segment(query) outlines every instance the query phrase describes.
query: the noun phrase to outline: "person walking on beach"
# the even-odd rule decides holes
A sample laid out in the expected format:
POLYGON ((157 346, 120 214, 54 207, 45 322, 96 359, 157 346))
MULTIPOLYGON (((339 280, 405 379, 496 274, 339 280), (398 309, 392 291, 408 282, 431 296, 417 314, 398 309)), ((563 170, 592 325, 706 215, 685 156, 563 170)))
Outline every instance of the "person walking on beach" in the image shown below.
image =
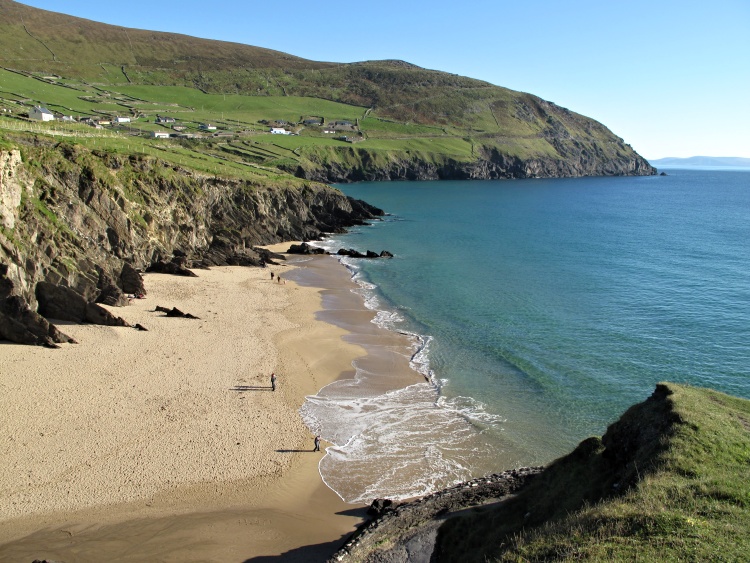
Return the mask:
POLYGON ((313 452, 321 451, 320 450, 320 443, 321 439, 320 435, 316 435, 314 439, 314 447, 313 452))
POLYGON ((273 271, 271 271, 270 274, 270 276, 273 283, 274 278, 274 274, 275 275, 273 271))
POLYGON ((276 373, 272 373, 270 378, 272 391, 275 391, 277 378, 275 374, 276 373))

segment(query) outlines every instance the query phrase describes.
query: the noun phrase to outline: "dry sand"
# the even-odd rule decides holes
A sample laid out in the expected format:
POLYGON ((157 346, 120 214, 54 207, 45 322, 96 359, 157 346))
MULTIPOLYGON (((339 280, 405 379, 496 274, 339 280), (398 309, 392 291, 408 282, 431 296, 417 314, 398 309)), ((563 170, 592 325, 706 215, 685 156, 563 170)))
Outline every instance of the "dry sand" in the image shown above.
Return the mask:
POLYGON ((314 318, 321 302, 319 289, 271 282, 270 270, 284 274, 291 266, 266 269, 226 267, 197 272, 198 279, 146 274, 147 298, 113 311, 132 324, 141 323, 149 330, 66 324, 60 328, 80 343, 53 350, 0 343, 0 561, 21 561, 46 558, 64 561, 244 561, 255 557, 283 555, 285 560, 323 560, 360 521, 363 509, 346 504, 322 484, 316 466, 323 453, 312 453, 312 437, 297 413, 305 398, 349 370, 362 349, 343 340, 344 330, 314 318), (169 318, 153 311, 157 305, 182 309, 200 319, 169 318), (270 392, 270 372, 278 374, 277 392, 270 392))

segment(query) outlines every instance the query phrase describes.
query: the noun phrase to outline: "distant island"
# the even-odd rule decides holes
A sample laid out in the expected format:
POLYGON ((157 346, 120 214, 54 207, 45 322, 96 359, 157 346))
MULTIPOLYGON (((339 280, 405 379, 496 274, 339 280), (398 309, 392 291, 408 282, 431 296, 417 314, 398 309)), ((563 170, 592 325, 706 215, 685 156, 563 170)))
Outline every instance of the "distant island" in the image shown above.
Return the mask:
POLYGON ((653 159, 649 161, 653 166, 660 167, 750 167, 750 158, 736 157, 720 157, 698 156, 683 158, 669 157, 658 159, 653 159))

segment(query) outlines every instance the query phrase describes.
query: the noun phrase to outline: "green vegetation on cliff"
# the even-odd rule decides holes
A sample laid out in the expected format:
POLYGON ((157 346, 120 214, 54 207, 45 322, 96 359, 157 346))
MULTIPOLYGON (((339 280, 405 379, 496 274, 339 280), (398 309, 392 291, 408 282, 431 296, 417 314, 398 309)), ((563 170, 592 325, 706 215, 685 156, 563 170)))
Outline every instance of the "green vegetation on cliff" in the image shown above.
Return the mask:
MULTIPOLYGON (((172 117, 188 133, 199 133, 200 123, 211 123, 228 136, 213 140, 219 157, 253 166, 262 165, 306 178, 327 181, 459 178, 495 178, 651 174, 655 172, 632 148, 597 122, 535 97, 469 78, 421 68, 401 61, 372 61, 349 64, 315 62, 262 48, 164 33, 121 28, 36 9, 8 0, 0 0, 0 68, 0 105, 18 115, 39 103, 62 115, 129 116, 133 122, 116 130, 122 135, 172 131, 169 125, 154 123, 157 114, 172 117), (268 125, 282 122, 300 136, 284 137, 268 133, 268 125), (307 120, 321 118, 319 126, 307 120)), ((155 142, 166 145, 172 142, 160 139, 155 142)))
POLYGON ((194 267, 229 264, 262 265, 265 259, 252 247, 285 240, 314 239, 376 217, 381 211, 345 196, 340 191, 313 181, 296 178, 278 170, 249 167, 202 152, 176 145, 170 149, 152 150, 146 139, 77 137, 15 131, 0 132, 0 290, 0 313, 18 310, 2 300, 16 295, 34 309, 38 282, 43 281, 71 288, 91 301, 99 298, 105 288, 117 283, 124 266, 144 270, 157 261, 182 256, 194 267))
POLYGON ((440 529, 436 553, 439 561, 564 561, 568 560, 621 561, 748 561, 750 550, 750 401, 707 390, 671 384, 660 384, 650 399, 629 409, 602 437, 585 440, 574 452, 552 463, 517 496, 449 519, 440 529))

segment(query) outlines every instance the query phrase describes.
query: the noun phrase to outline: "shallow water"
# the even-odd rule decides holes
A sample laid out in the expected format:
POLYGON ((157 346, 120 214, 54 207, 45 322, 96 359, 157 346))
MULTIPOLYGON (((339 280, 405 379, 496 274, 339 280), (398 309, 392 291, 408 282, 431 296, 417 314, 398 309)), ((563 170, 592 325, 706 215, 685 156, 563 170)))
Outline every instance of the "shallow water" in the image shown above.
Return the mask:
MULTIPOLYGON (((521 465, 544 463, 566 452, 586 436, 602 433, 629 405, 647 398, 658 381, 667 380, 711 387, 750 399, 750 171, 671 170, 666 177, 610 178, 469 182, 364 183, 340 187, 348 194, 378 206, 390 213, 385 220, 324 242, 324 246, 392 251, 394 259, 344 260, 360 286, 357 291, 376 316, 374 324, 363 314, 329 319, 352 327, 376 325, 409 335, 389 351, 428 378, 415 384, 401 368, 390 369, 382 348, 356 363, 355 379, 330 386, 302 407, 306 421, 336 445, 321 462, 322 477, 347 501, 365 501, 378 496, 409 497, 477 475, 521 465)), ((333 297, 325 304, 330 314, 337 306, 333 297)), ((373 338, 363 329, 353 339, 373 338)))

